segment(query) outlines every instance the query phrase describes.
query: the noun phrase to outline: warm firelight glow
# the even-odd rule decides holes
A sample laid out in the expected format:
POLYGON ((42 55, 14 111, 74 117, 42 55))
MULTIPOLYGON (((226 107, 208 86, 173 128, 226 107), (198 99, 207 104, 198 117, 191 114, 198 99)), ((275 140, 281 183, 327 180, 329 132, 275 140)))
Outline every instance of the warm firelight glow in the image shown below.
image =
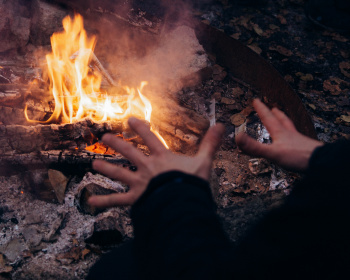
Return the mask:
MULTIPOLYGON (((25 113, 26 119, 30 122, 50 123, 54 122, 65 123, 71 123, 76 122, 88 117, 96 122, 111 120, 118 120, 127 118, 133 116, 146 120, 151 123, 152 106, 149 100, 142 94, 142 90, 147 84, 147 82, 142 82, 139 88, 120 87, 118 95, 109 95, 106 91, 101 89, 102 76, 98 71, 93 71, 90 65, 96 43, 96 39, 93 35, 89 39, 83 26, 83 19, 81 15, 77 14, 73 19, 68 16, 63 19, 63 25, 64 31, 60 32, 54 33, 51 38, 52 53, 46 55, 46 59, 50 84, 50 92, 52 93, 55 103, 55 108, 50 118, 44 121, 29 120, 27 112, 27 108, 25 108, 25 113)), ((152 130, 167 148, 169 148, 158 132, 151 128, 152 130)))

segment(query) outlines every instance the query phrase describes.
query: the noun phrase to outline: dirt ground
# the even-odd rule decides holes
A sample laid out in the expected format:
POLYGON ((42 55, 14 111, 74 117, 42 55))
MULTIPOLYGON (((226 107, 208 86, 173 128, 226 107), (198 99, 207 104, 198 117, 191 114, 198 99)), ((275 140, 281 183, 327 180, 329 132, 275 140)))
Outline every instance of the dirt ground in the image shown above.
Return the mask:
MULTIPOLYGON (((234 4, 241 1, 220 0, 194 12, 202 21, 219 29, 252 49, 273 65, 280 72, 302 100, 315 125, 316 131, 320 140, 327 143, 342 138, 350 138, 350 35, 322 29, 311 22, 305 15, 304 6, 307 1, 301 0, 285 0, 269 1, 264 5, 253 6, 245 4, 234 4)), ((233 242, 238 240, 244 234, 245 230, 267 211, 283 202, 286 191, 277 191, 245 193, 240 192, 229 196, 231 201, 226 208, 220 207, 219 212, 223 219, 224 225, 233 242)), ((222 171, 234 181, 242 175, 244 179, 251 174, 245 173, 247 168, 242 164, 242 172, 238 174, 222 171)))

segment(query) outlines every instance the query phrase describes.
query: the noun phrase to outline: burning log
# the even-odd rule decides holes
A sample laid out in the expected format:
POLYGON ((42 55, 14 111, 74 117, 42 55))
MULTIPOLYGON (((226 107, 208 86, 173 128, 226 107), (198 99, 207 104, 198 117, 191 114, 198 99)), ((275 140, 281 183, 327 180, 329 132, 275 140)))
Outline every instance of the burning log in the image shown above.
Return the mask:
MULTIPOLYGON (((16 153, 29 153, 37 151, 60 150, 81 150, 85 149, 87 145, 91 145, 99 140, 103 134, 107 133, 120 134, 127 133, 126 121, 118 120, 97 123, 87 118, 79 122, 71 124, 56 124, 44 125, 40 124, 31 126, 17 125, 0 125, 0 154, 4 155, 16 153)), ((153 122, 159 129, 160 134, 164 133, 176 138, 182 142, 182 147, 174 147, 174 151, 185 151, 189 148, 193 148, 201 137, 209 127, 209 122, 206 118, 195 113, 176 106, 170 113, 171 118, 164 116, 162 112, 155 113, 155 121, 153 122), (167 121, 158 121, 157 116, 167 121), (186 150, 186 146, 190 146, 186 150)), ((170 146, 172 149, 172 144, 170 140, 170 146)))

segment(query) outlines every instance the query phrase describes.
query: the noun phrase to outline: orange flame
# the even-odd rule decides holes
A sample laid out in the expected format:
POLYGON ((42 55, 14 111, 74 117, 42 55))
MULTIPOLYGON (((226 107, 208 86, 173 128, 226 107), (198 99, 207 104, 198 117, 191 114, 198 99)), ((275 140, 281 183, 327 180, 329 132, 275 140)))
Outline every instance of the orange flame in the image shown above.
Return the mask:
MULTIPOLYGON (((123 119, 133 116, 144 119, 151 123, 152 106, 149 100, 142 94, 142 90, 147 83, 143 81, 138 89, 126 87, 120 88, 120 94, 111 96, 101 88, 102 75, 98 72, 92 71, 90 64, 96 42, 96 38, 92 35, 89 39, 84 29, 82 15, 76 14, 74 19, 68 16, 63 19, 63 31, 54 33, 51 38, 52 53, 46 55, 47 67, 50 80, 50 91, 52 92, 55 103, 54 111, 48 120, 42 122, 29 119, 27 113, 27 106, 25 110, 26 119, 30 122, 50 123, 54 122, 67 123, 73 123, 88 117, 96 122, 117 119, 123 119)), ((156 132, 158 137, 167 148, 167 146, 163 138, 156 132)))

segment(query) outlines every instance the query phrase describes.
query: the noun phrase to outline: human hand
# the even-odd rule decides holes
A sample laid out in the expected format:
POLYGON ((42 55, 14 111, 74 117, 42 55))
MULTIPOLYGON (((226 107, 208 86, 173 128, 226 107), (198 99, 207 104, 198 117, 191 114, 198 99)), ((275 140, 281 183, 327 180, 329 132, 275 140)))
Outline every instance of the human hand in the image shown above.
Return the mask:
POLYGON ((224 130, 223 125, 219 124, 210 128, 204 137, 200 145, 198 153, 194 157, 190 157, 177 155, 166 149, 160 141, 149 129, 143 122, 135 118, 130 118, 128 122, 130 127, 143 138, 145 144, 150 148, 151 156, 146 156, 129 143, 115 137, 111 134, 105 134, 102 139, 103 142, 129 159, 137 168, 136 173, 130 170, 101 160, 95 160, 93 163, 93 168, 109 177, 126 183, 131 189, 126 193, 96 196, 91 197, 88 202, 93 206, 98 207, 110 207, 118 205, 131 205, 143 194, 152 178, 164 172, 175 170, 198 176, 205 180, 209 179, 212 162, 216 151, 219 147, 224 130))
POLYGON ((283 112, 276 108, 270 109, 258 99, 254 99, 253 105, 262 122, 269 132, 272 139, 272 144, 269 145, 260 143, 255 140, 244 133, 240 133, 236 138, 236 142, 239 148, 244 152, 252 156, 265 158, 272 161, 285 168, 296 171, 305 171, 308 167, 310 157, 315 148, 323 145, 323 143, 308 137, 298 132, 293 123, 283 112))

